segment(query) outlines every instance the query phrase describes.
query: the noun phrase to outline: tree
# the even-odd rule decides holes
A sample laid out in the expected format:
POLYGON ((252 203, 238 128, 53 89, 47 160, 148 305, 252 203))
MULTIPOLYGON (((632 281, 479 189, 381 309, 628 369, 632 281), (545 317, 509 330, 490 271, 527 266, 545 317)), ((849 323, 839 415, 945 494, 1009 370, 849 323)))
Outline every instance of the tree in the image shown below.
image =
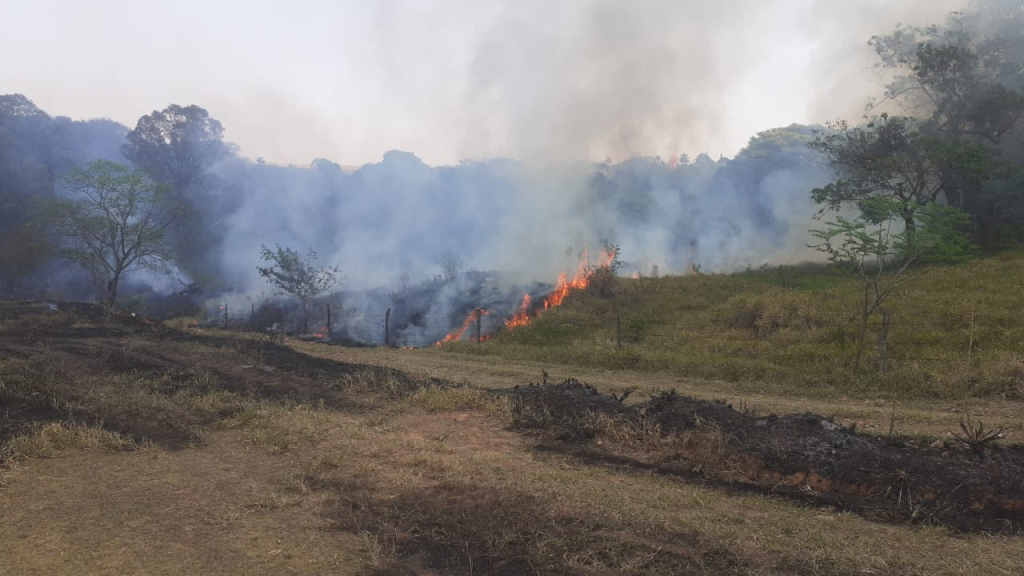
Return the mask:
POLYGON ((883 115, 865 126, 851 127, 844 121, 831 123, 829 132, 819 132, 808 146, 822 154, 840 176, 836 181, 811 191, 814 202, 823 205, 822 211, 839 210, 846 205, 861 203, 878 196, 895 200, 900 208, 908 243, 914 240, 918 209, 942 199, 950 200, 951 186, 959 177, 970 176, 981 177, 995 173, 997 167, 990 161, 986 147, 964 138, 931 135, 925 132, 920 121, 911 118, 883 115))
POLYGON ((442 274, 440 275, 444 282, 448 282, 457 278, 463 266, 463 260, 460 254, 454 251, 448 251, 435 258, 435 263, 441 270, 442 274))
POLYGON ((39 202, 52 196, 54 183, 51 168, 46 164, 50 155, 49 144, 53 120, 22 94, 0 95, 0 291, 14 290, 45 260, 46 250, 44 226, 38 217, 39 202))
POLYGON ((304 259, 297 251, 279 246, 272 250, 262 245, 261 260, 273 264, 268 267, 258 267, 259 274, 282 293, 292 295, 300 300, 303 314, 303 331, 308 331, 308 301, 327 291, 339 282, 339 266, 317 266, 318 255, 311 248, 304 259))
POLYGON ((141 172, 117 163, 101 160, 71 171, 63 181, 70 197, 52 201, 53 229, 57 237, 57 254, 85 268, 92 276, 102 303, 109 308, 115 303, 120 282, 127 273, 141 268, 170 273, 172 258, 166 244, 166 231, 177 216, 177 204, 169 197, 167 189, 156 184, 141 172))
POLYGON ((156 111, 140 118, 135 128, 127 134, 122 150, 124 155, 158 182, 171 184, 179 194, 187 194, 202 182, 204 175, 210 167, 234 152, 235 146, 223 141, 223 127, 219 121, 211 117, 206 110, 196 105, 183 106, 172 104, 161 111, 156 111))
POLYGON ((210 247, 220 244, 223 226, 217 221, 227 211, 220 205, 229 195, 210 195, 216 181, 208 175, 211 167, 234 152, 234 145, 223 142, 223 126, 204 109, 196 105, 182 106, 172 104, 163 110, 141 117, 135 128, 128 133, 122 149, 123 155, 157 181, 172 187, 182 204, 183 216, 170 231, 178 264, 192 279, 208 286, 223 282, 216 262, 208 257, 210 247))
MULTIPOLYGON (((964 139, 982 144, 998 157, 1019 162, 1024 152, 1020 137, 1024 115, 1024 37, 1020 33, 1024 20, 1019 0, 978 0, 968 10, 952 13, 944 25, 923 27, 899 26, 890 34, 872 37, 870 44, 878 55, 878 67, 894 74, 877 106, 890 100, 921 119, 930 133, 949 138, 964 139)), ((1004 178, 1005 174, 985 175, 957 173, 957 166, 948 167, 947 201, 972 215, 976 223, 995 223, 1019 216, 1024 212, 1024 203, 1019 192, 1020 178, 1010 182, 994 182, 989 176, 1004 178)))
POLYGON ((841 217, 827 224, 828 228, 810 231, 820 242, 812 247, 826 254, 832 265, 855 279, 862 289, 863 297, 858 313, 860 319, 854 368, 859 369, 870 319, 891 296, 926 272, 929 264, 962 262, 969 257, 974 247, 959 231, 968 221, 967 215, 955 208, 935 203, 917 207, 913 211, 915 222, 913 238, 906 228, 901 229, 907 210, 905 202, 892 197, 873 196, 861 202, 859 216, 851 220, 841 217))

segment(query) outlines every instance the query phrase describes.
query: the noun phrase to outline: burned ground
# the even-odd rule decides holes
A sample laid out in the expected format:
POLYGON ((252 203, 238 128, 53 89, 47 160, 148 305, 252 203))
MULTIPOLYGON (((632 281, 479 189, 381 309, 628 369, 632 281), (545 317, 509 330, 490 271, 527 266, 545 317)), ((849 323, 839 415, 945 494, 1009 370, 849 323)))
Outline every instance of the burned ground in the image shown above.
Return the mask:
MULTIPOLYGON (((706 472, 710 478, 731 483, 741 483, 770 492, 856 511, 882 520, 929 522, 957 529, 1017 533, 1024 530, 1024 449, 1020 446, 993 446, 974 452, 940 440, 928 446, 927 440, 857 434, 854 427, 839 426, 829 418, 809 413, 783 416, 739 412, 723 401, 698 400, 665 390, 646 401, 630 405, 571 378, 559 384, 532 384, 511 390, 517 427, 547 430, 563 441, 595 440, 604 448, 604 435, 620 440, 605 447, 610 462, 645 461, 663 472, 691 476, 694 470, 706 472), (658 449, 651 451, 633 450, 646 434, 658 436, 658 449)), ((594 450, 567 449, 596 461, 594 450)))
MULTIPOLYGON (((737 412, 721 404, 665 395, 631 405, 582 384, 527 386, 505 393, 451 381, 454 372, 398 371, 399 361, 364 361, 369 351, 210 330, 174 330, 132 315, 108 314, 95 307, 39 303, 0 303, 0 443, 5 461, 0 467, 0 551, 9 574, 223 573, 228 574, 829 574, 1014 573, 1024 568, 1024 543, 1014 535, 984 536, 908 524, 897 493, 873 495, 886 506, 882 522, 864 517, 869 502, 783 480, 771 491, 766 478, 740 476, 752 462, 790 478, 805 467, 770 450, 775 440, 807 436, 813 441, 863 440, 880 452, 880 441, 842 428, 813 430, 815 419, 763 418, 737 412), (836 494, 861 516, 805 503, 829 503, 836 494)), ((953 528, 992 528, 954 524, 920 504, 915 468, 908 476, 915 506, 953 528)), ((992 450, 969 479, 1002 465, 1012 450, 992 450)), ((801 459, 825 449, 819 443, 789 450, 801 459)), ((968 458, 953 448, 943 462, 968 458)))

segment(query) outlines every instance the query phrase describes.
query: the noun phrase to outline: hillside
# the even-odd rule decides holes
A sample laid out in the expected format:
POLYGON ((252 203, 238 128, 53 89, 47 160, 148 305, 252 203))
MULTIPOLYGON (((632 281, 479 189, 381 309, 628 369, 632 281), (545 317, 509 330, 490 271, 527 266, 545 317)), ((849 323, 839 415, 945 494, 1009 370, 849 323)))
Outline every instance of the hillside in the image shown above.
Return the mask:
POLYGON ((923 398, 1024 397, 1024 325, 1019 318, 1024 305, 1024 254, 1019 251, 981 259, 963 265, 932 268, 885 305, 892 317, 888 341, 889 367, 883 374, 878 369, 877 337, 882 317, 873 318, 860 372, 851 369, 856 343, 858 309, 863 293, 853 280, 817 265, 769 268, 728 275, 706 274, 659 278, 617 279, 611 298, 587 292, 572 294, 562 306, 544 312, 528 326, 505 331, 480 345, 463 342, 444 346, 448 353, 625 370, 663 372, 678 376, 730 381, 752 390, 770 390, 807 395, 885 395, 923 398), (617 316, 621 317, 622 350, 617 349, 617 316))

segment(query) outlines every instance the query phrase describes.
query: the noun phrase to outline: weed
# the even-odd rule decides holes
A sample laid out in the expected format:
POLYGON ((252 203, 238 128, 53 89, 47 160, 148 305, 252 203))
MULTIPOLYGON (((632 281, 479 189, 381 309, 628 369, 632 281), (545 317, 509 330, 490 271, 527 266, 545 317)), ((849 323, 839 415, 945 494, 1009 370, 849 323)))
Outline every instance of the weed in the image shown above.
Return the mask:
POLYGON ((983 423, 979 420, 975 422, 969 416, 965 419, 961 419, 960 426, 961 433, 955 433, 954 436, 959 443, 966 448, 978 453, 983 453, 986 447, 1008 436, 1003 427, 993 430, 985 430, 983 423))

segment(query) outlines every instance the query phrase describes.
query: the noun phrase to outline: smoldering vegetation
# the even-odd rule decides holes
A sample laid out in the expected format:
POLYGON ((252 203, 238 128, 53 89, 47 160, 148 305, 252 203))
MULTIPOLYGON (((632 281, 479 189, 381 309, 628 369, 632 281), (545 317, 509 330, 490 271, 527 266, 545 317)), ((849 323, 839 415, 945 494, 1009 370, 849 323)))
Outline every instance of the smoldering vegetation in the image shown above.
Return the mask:
MULTIPOLYGON (((150 311, 169 316, 178 312, 164 295, 187 293, 189 303, 210 302, 241 313, 270 298, 269 289, 257 272, 260 246, 312 247, 323 261, 341 265, 345 278, 335 298, 339 313, 348 310, 355 339, 371 341, 359 333, 363 315, 381 316, 386 308, 394 308, 397 344, 434 340, 449 315, 454 323, 475 306, 511 314, 524 293, 542 294, 562 271, 575 269, 586 246, 594 253, 602 241, 619 243, 626 260, 623 272, 681 271, 693 265, 724 271, 805 257, 805 223, 814 209, 805 191, 828 180, 828 172, 805 146, 811 129, 796 125, 759 134, 734 158, 637 158, 623 162, 542 168, 507 159, 468 161, 455 166, 429 166, 412 153, 391 150, 379 162, 348 171, 327 159, 316 159, 308 166, 276 166, 230 154, 218 160, 188 192, 192 234, 179 236, 179 274, 172 281, 144 271, 131 276, 124 299, 148 300, 150 311), (430 318, 434 333, 424 334, 423 318, 430 318)), ((49 116, 23 96, 3 96, 5 134, 9 149, 4 175, 11 188, 34 198, 62 195, 61 177, 70 167, 99 157, 125 161, 119 150, 129 129, 109 121, 80 122, 49 116)), ((19 264, 17 286, 22 293, 41 293, 90 300, 92 287, 87 275, 46 259, 41 245, 36 258, 19 264)), ((5 215, 13 226, 25 217, 13 197, 5 215)))
MULTIPOLYGON (((469 159, 452 165, 431 165, 412 152, 391 150, 374 162, 355 168, 324 158, 288 167, 246 157, 226 139, 219 111, 173 104, 140 118, 134 129, 106 119, 79 121, 47 113, 22 94, 0 95, 0 289, 9 294, 90 300, 104 288, 85 272, 56 259, 45 225, 45 201, 70 194, 63 180, 70 170, 99 159, 132 165, 172 191, 183 207, 181 219, 168 231, 176 274, 134 269, 124 280, 118 305, 159 317, 234 314, 271 327, 293 316, 258 273, 262 246, 315 250, 321 262, 342 268, 344 281, 315 306, 318 325, 331 302, 349 340, 377 343, 384 314, 391 309, 394 344, 424 345, 459 325, 473 309, 493 310, 492 323, 515 312, 524 294, 539 296, 550 290, 561 272, 575 270, 588 247, 592 256, 603 242, 620 247, 621 274, 670 274, 693 270, 727 272, 769 264, 787 264, 822 256, 807 248, 815 206, 808 192, 833 180, 831 168, 807 146, 817 128, 798 124, 759 132, 734 156, 678 154, 702 138, 720 146, 716 134, 730 130, 727 86, 748 86, 750 67, 720 35, 727 12, 599 2, 589 7, 554 8, 543 22, 532 21, 537 5, 497 10, 490 32, 468 59, 467 88, 473 101, 463 116, 469 159), (525 61, 516 60, 522 39, 530 40, 525 61), (602 162, 580 161, 606 154, 615 158, 602 162), (492 157, 511 151, 520 159, 492 157)), ((1020 89, 1019 8, 1004 0, 984 0, 933 28, 900 27, 872 45, 881 59, 871 92, 889 97, 881 105, 924 117, 944 114, 935 104, 894 97, 901 86, 901 61, 919 42, 960 43, 985 56, 977 71, 1010 91, 1020 89)), ((843 38, 856 34, 862 46, 872 32, 893 31, 891 18, 934 18, 949 8, 913 3, 878 11, 811 4, 821 23, 796 22, 793 30, 814 39, 844 23, 843 38)), ((816 104, 838 90, 849 92, 851 60, 837 59, 830 73, 844 76, 842 87, 823 74, 822 86, 807 90, 807 101, 816 104)), ((1020 122, 997 147, 1000 154, 1020 160, 1020 122)), ((984 183, 996 195, 1015 196, 1019 178, 984 183)))

